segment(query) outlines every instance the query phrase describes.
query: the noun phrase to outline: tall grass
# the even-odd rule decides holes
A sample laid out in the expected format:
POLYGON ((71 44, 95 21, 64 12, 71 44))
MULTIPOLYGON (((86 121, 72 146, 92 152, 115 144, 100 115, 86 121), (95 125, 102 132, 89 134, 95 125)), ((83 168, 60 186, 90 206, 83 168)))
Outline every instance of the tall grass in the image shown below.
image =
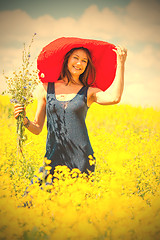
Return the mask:
MULTIPOLYGON (((35 173, 40 176, 38 172, 39 167, 43 165, 47 132, 46 123, 41 134, 37 136, 27 132, 28 139, 25 143, 24 148, 25 160, 18 157, 16 147, 16 121, 11 115, 13 108, 6 96, 0 96, 0 140, 1 144, 0 159, 0 239, 40 239, 69 240, 76 239, 115 240, 119 239, 156 240, 160 239, 160 128, 160 111, 152 108, 144 108, 125 105, 105 106, 93 105, 89 110, 86 120, 90 138, 96 157, 96 168, 95 175, 87 179, 76 170, 71 172, 65 167, 57 168, 57 178, 52 185, 44 185, 42 191, 36 183, 30 187, 30 192, 25 198, 23 195, 35 173)), ((37 102, 35 101, 27 110, 27 114, 31 120, 34 119, 37 102)))

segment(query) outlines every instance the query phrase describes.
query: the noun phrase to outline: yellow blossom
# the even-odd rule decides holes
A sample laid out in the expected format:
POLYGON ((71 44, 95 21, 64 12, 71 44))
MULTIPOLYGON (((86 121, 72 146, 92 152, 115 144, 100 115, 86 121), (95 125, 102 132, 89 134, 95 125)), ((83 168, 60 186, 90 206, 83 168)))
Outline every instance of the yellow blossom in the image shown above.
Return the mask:
MULTIPOLYGON (((95 156, 89 155, 89 163, 97 165, 94 174, 90 170, 89 175, 75 168, 71 171, 67 166, 57 166, 54 175, 50 174, 51 167, 49 165, 51 161, 43 158, 45 151, 45 147, 44 140, 47 133, 47 129, 45 124, 41 135, 37 136, 27 132, 28 138, 24 147, 25 160, 17 156, 15 118, 8 118, 8 114, 13 108, 7 96, 0 96, 0 127, 4 129, 0 133, 1 150, 0 148, 0 213, 1 217, 0 226, 0 239, 54 239, 69 240, 81 239, 85 240, 94 239, 103 239, 107 240, 112 239, 123 239, 130 240, 135 239, 139 240, 144 239, 160 239, 160 230, 159 226, 160 218, 160 207, 159 203, 160 195, 159 181, 160 177, 160 126, 159 122, 160 116, 160 111, 149 108, 132 107, 128 105, 110 106, 105 107, 94 104, 91 108, 86 120, 90 139, 95 152, 95 156)), ((37 101, 35 101, 32 106, 28 106, 28 117, 31 119, 36 111, 37 101)))

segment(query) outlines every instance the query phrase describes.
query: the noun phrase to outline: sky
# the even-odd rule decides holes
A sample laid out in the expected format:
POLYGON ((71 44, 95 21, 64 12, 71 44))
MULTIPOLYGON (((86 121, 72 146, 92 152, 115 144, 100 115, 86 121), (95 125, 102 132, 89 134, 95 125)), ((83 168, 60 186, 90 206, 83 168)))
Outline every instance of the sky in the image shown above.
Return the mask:
POLYGON ((128 55, 125 70, 125 86, 121 102, 122 103, 130 104, 136 106, 160 108, 160 13, 160 0, 79 0, 81 1, 65 0, 34 0, 30 1, 16 0, 13 1, 9 0, 0 3, 0 92, 2 92, 6 87, 2 72, 4 70, 6 75, 9 75, 21 65, 22 53, 24 43, 29 44, 34 33, 38 33, 37 34, 31 49, 32 56, 36 58, 44 46, 59 37, 77 37, 101 40, 115 44, 125 46, 128 50, 128 55))

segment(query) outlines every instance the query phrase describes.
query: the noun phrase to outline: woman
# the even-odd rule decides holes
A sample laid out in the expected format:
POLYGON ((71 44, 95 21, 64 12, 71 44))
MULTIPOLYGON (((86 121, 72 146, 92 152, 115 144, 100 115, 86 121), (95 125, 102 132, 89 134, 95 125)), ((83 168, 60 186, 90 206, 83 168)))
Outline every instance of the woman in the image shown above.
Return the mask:
MULTIPOLYGON (((95 79, 95 69, 89 49, 83 47, 73 48, 65 55, 61 72, 58 81, 54 82, 43 83, 42 87, 39 94, 38 104, 35 119, 32 123, 25 115, 24 120, 24 126, 31 132, 38 135, 42 130, 44 124, 46 113, 47 115, 47 126, 48 132, 47 136, 46 151, 45 157, 51 161, 50 165, 51 167, 51 174, 54 174, 55 167, 59 165, 64 165, 71 169, 77 168, 82 172, 89 173, 94 171, 95 165, 89 165, 89 158, 93 157, 93 150, 90 143, 85 123, 85 119, 88 109, 94 102, 103 105, 119 104, 122 94, 124 85, 124 70, 127 53, 126 49, 120 46, 119 46, 112 50, 116 53, 117 59, 117 65, 116 76, 111 87, 104 91, 98 88, 92 86, 95 79), (89 75, 92 75, 92 82, 88 84, 88 79, 89 75)), ((24 111, 23 107, 17 104, 15 106, 14 113, 16 119, 20 112, 24 111)))

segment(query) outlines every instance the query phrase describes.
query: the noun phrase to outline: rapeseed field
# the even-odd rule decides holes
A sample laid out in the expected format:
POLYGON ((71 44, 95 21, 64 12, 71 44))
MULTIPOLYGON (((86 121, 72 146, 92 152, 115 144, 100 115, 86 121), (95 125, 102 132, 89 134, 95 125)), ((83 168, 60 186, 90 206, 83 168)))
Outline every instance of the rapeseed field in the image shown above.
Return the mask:
MULTIPOLYGON (((58 167, 53 185, 43 183, 40 188, 34 174, 43 180, 43 174, 38 172, 38 169, 45 164, 46 171, 49 171, 48 161, 44 159, 47 129, 46 128, 46 122, 41 134, 37 136, 32 134, 26 130, 27 140, 24 145, 23 150, 24 158, 17 151, 16 121, 13 116, 13 104, 11 104, 7 96, 0 96, 0 211, 0 239, 10 239, 28 240, 32 239, 45 240, 117 240, 160 240, 160 109, 136 107, 121 104, 113 106, 100 106, 96 104, 89 109, 86 121, 87 123, 89 135, 95 153, 96 161, 96 168, 95 173, 88 178, 75 169, 71 172, 65 167, 58 167), (29 187, 31 179, 35 180, 33 185, 29 187), (26 196, 25 192, 27 186, 29 192, 26 196)), ((27 109, 27 116, 33 121, 37 104, 36 99, 34 103, 29 105, 27 109)), ((50 183, 51 177, 49 174, 46 182, 50 183)), ((94 164, 94 160, 90 158, 90 164, 94 164)))

